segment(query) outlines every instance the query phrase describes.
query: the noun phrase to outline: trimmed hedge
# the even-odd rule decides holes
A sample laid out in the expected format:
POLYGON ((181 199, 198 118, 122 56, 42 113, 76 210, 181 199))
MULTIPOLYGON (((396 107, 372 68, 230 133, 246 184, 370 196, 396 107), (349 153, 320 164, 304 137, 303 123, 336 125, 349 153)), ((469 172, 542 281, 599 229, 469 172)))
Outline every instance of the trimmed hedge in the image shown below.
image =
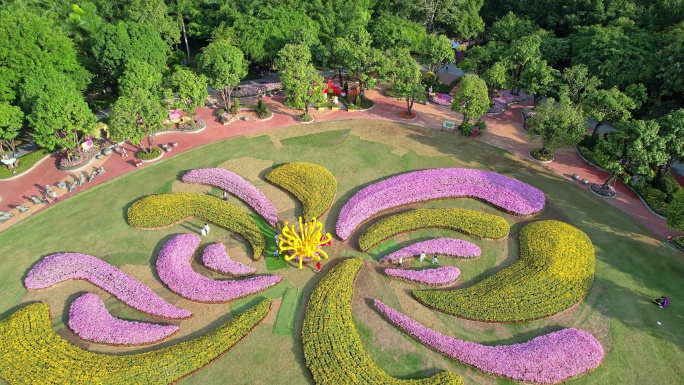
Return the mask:
POLYGON ((501 239, 507 236, 510 228, 505 219, 499 216, 465 209, 418 209, 385 218, 375 223, 359 237, 359 245, 362 251, 366 252, 383 241, 399 234, 425 228, 443 228, 456 231, 479 238, 494 239, 501 239))
POLYGON ((266 180, 290 193, 294 196, 302 203, 303 209, 303 217, 307 221, 314 217, 319 218, 326 213, 331 206, 335 197, 337 190, 337 182, 334 176, 329 170, 322 166, 310 163, 302 162, 295 162, 282 165, 268 172, 265 176, 266 180))
POLYGON ((315 288, 308 302, 303 323, 302 338, 305 362, 311 373, 316 384, 383 384, 387 385, 396 384, 406 385, 413 384, 435 385, 442 384, 462 385, 463 381, 460 376, 450 372, 443 372, 421 380, 401 380, 388 375, 374 363, 363 347, 352 317, 351 303, 355 278, 362 266, 362 261, 359 257, 343 261, 329 272, 315 288))
POLYGON ((142 150, 137 152, 136 155, 137 159, 144 160, 150 160, 154 159, 158 157, 162 154, 162 149, 157 147, 153 147, 152 149, 151 147, 151 152, 148 153, 142 150))
POLYGON ((39 150, 32 152, 21 157, 19 159, 20 164, 12 169, 8 169, 4 164, 0 164, 0 179, 5 179, 9 178, 14 177, 28 170, 45 157, 50 155, 49 151, 45 149, 39 149, 39 150))
POLYGON ((54 332, 47 303, 39 302, 24 307, 0 322, 0 377, 10 383, 16 385, 55 384, 82 385, 101 384, 120 385, 139 384, 169 384, 188 376, 214 361, 227 352, 258 325, 270 311, 271 299, 265 299, 257 305, 203 336, 171 346, 139 354, 117 355, 90 352, 73 345, 54 332))
POLYGON ((522 322, 547 317, 567 309, 582 300, 591 288, 594 279, 595 261, 594 249, 590 239, 585 233, 570 225, 559 221, 547 220, 528 224, 520 231, 520 260, 513 265, 465 289, 448 291, 435 291, 417 290, 413 292, 414 297, 427 306, 466 319, 490 322, 522 322))
POLYGON ((265 248, 265 239, 255 220, 235 206, 216 197, 205 195, 185 193, 176 193, 174 194, 162 194, 146 196, 133 203, 126 212, 129 225, 143 229, 152 229, 168 227, 192 217, 199 218, 242 236, 251 244, 254 254, 254 260, 260 260, 265 248))

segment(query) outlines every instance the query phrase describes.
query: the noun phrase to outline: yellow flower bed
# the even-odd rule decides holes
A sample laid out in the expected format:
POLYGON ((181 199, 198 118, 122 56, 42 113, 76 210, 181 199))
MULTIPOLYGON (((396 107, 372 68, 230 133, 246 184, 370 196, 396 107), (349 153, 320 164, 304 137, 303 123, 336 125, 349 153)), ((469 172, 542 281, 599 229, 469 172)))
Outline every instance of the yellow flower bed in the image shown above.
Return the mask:
POLYGON ((379 368, 365 351, 357 332, 352 318, 351 305, 355 278, 362 265, 362 260, 358 258, 343 261, 329 272, 316 287, 310 298, 306 309, 302 332, 302 339, 305 360, 316 384, 344 385, 355 384, 402 384, 406 385, 413 384, 435 385, 442 384, 463 385, 462 377, 450 372, 443 372, 421 380, 400 380, 389 375, 379 368))
POLYGON ((402 233, 418 230, 424 228, 445 228, 480 238, 495 239, 500 239, 507 236, 510 228, 505 219, 496 215, 462 209, 418 209, 412 211, 390 216, 379 221, 366 230, 359 238, 359 245, 362 251, 367 251, 385 240, 402 233))
POLYGON ((54 332, 47 304, 40 302, 29 305, 19 310, 0 322, 0 377, 13 385, 59 384, 78 385, 106 384, 110 385, 151 384, 167 384, 180 380, 214 361, 229 350, 256 327, 269 312, 271 300, 267 299, 204 336, 171 346, 143 353, 126 355, 114 355, 89 352, 71 344, 54 332))
POLYGON ((268 172, 265 177, 268 181, 292 194, 302 203, 304 219, 318 218, 325 214, 332 204, 336 194, 337 188, 337 182, 333 174, 323 166, 302 162, 295 162, 282 165, 268 172))
POLYGON ((520 260, 513 265, 465 289, 449 291, 435 291, 417 290, 412 293, 419 301, 430 307, 456 316, 474 320, 493 322, 522 322, 547 317, 567 309, 582 300, 590 289, 594 279, 595 261, 595 252, 591 241, 585 233, 570 225, 559 221, 550 220, 530 223, 520 231, 520 260))
POLYGON ((262 257, 265 246, 265 239, 255 220, 235 206, 220 199, 206 195, 182 193, 164 194, 146 196, 133 203, 127 212, 128 222, 133 227, 146 229, 167 227, 192 217, 194 217, 210 222, 227 230, 242 236, 251 244, 254 252, 254 259, 258 260, 262 257))

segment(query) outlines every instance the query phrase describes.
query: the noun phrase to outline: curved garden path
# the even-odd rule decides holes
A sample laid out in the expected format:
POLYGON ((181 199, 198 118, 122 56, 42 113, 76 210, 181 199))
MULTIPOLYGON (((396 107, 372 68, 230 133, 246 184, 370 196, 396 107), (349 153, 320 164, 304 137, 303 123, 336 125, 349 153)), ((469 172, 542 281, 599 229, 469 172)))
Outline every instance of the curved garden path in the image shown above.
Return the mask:
MULTIPOLYGON (((133 159, 135 148, 127 142, 124 146, 129 153, 129 157, 123 158, 116 154, 95 161, 81 171, 67 173, 56 168, 57 159, 53 156, 42 162, 33 169, 12 180, 0 180, 0 211, 8 211, 14 214, 13 218, 0 224, 0 232, 34 213, 46 208, 46 204, 36 205, 30 202, 30 195, 43 196, 42 190, 47 183, 58 193, 60 201, 98 184, 135 170, 133 159), (75 181, 83 170, 90 173, 98 166, 105 166, 106 173, 97 177, 94 182, 87 183, 69 194, 55 186, 58 181, 75 181), (28 212, 20 213, 14 207, 20 203, 30 208, 28 212)), ((212 108, 199 108, 196 114, 207 122, 207 128, 199 133, 165 133, 157 136, 155 144, 178 142, 178 146, 169 153, 164 153, 164 158, 212 142, 231 137, 299 124, 295 119, 302 112, 284 107, 282 94, 262 99, 274 112, 273 118, 267 121, 237 121, 223 127, 214 116, 212 108)), ((390 99, 380 94, 381 90, 367 90, 367 96, 376 102, 371 110, 363 112, 331 111, 311 111, 317 122, 344 119, 377 119, 409 123, 440 130, 443 120, 460 122, 462 115, 451 111, 448 107, 415 104, 414 109, 419 116, 414 120, 406 121, 397 117, 397 113, 407 108, 405 101, 390 99)), ((477 139, 529 159, 528 153, 536 144, 529 141, 529 135, 521 130, 521 109, 526 105, 532 105, 529 100, 525 105, 512 105, 499 115, 484 116, 489 128, 477 139)), ((619 208, 662 237, 679 234, 666 227, 664 220, 651 213, 639 200, 635 193, 618 181, 615 187, 618 195, 616 199, 607 199, 606 202, 619 208)), ((572 181, 572 175, 576 173, 592 182, 598 182, 609 175, 587 163, 578 156, 573 147, 556 152, 555 161, 543 166, 572 181)), ((454 80, 454 75, 440 73, 443 83, 454 80)), ((582 186, 587 194, 591 194, 588 187, 582 186)), ((149 162, 140 167, 149 167, 149 162)))

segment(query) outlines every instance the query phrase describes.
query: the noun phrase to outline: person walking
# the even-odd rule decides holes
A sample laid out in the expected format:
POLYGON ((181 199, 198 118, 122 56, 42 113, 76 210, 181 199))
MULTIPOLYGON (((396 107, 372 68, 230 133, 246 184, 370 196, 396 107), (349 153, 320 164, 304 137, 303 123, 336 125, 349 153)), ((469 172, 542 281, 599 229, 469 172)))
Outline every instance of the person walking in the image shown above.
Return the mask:
POLYGON ((401 256, 398 261, 398 267, 403 267, 403 259, 401 256))
POLYGON ((319 260, 316 264, 317 272, 315 273, 319 273, 321 271, 322 267, 322 264, 319 260))
POLYGON ((227 192, 225 191, 223 191, 222 195, 222 199, 225 201, 227 201, 227 192))
POLYGON ((280 254, 278 250, 276 249, 273 254, 273 256, 274 256, 276 260, 280 260, 279 259, 280 254))
POLYGON ((205 222, 203 228, 205 231, 207 235, 210 231, 210 228, 208 224, 208 223, 205 222))
POLYGON ((202 237, 206 237, 207 235, 206 229, 203 226, 200 231, 200 233, 202 237))
POLYGON ((53 200, 53 201, 58 202, 58 198, 57 194, 54 190, 51 192, 51 196, 53 200))
POLYGON ((124 147, 122 145, 121 147, 121 157, 127 157, 128 155, 124 147))
POLYGON ((420 255, 419 260, 420 262, 424 262, 424 260, 426 256, 426 255, 425 251, 421 251, 423 252, 420 255))
POLYGON ((435 254, 432 258, 432 264, 436 264, 438 263, 437 254, 435 254))

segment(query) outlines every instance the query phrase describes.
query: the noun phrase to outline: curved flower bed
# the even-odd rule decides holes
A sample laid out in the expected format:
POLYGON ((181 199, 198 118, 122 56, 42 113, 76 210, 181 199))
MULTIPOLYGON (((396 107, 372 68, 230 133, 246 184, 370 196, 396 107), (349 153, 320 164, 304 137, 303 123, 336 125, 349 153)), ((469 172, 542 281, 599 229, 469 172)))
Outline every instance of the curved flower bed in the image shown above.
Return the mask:
POLYGON ((517 381, 551 384, 559 383, 592 370, 599 366, 604 356, 604 351, 598 340, 588 332, 576 329, 565 329, 540 336, 524 343, 500 346, 487 346, 450 337, 428 328, 376 299, 374 303, 377 310, 395 326, 413 337, 420 342, 446 356, 487 373, 517 381))
POLYGON ((72 302, 69 313, 68 327, 82 339, 91 342, 117 346, 144 345, 159 342, 172 336, 180 330, 179 326, 171 325, 164 325, 142 322, 129 321, 116 318, 109 313, 101 299, 95 293, 85 293, 72 302))
POLYGON ((409 258, 419 256, 423 251, 427 254, 437 254, 461 258, 475 259, 481 255, 481 250, 477 245, 463 240, 450 238, 437 238, 429 240, 415 243, 394 252, 380 259, 380 262, 392 262, 402 258, 409 258))
POLYGON ((95 384, 126 385, 133 384, 164 385, 175 382, 190 375, 219 358, 253 330, 269 312, 271 299, 265 300, 210 332, 197 338, 170 346, 143 353, 123 355, 104 354, 87 351, 73 345, 54 332, 47 304, 40 302, 31 304, 19 310, 0 322, 0 378, 12 384, 54 384, 87 385, 95 384))
POLYGON ((497 114, 503 112, 508 105, 518 103, 522 103, 527 100, 525 96, 521 95, 514 95, 508 90, 503 90, 499 92, 499 96, 497 96, 492 99, 493 105, 486 114, 497 114))
POLYGON ((364 253, 387 239, 399 234, 425 228, 445 228, 480 238, 495 239, 501 239, 507 236, 510 228, 505 219, 499 216, 465 209, 418 209, 384 218, 371 226, 359 237, 359 246, 364 253))
POLYGON ((131 205, 127 212, 128 223, 134 227, 144 229, 153 229, 170 226, 192 217, 199 218, 242 236, 251 244, 254 254, 254 260, 258 260, 262 257, 265 246, 265 239, 255 220, 235 206, 215 197, 199 194, 177 193, 175 194, 162 194, 146 196, 138 200, 131 205))
POLYGON ((444 267, 422 270, 398 269, 388 268, 384 271, 386 275, 426 285, 444 285, 452 283, 457 280, 460 275, 460 271, 458 268, 450 266, 444 266, 444 267))
POLYGON ((332 204, 337 191, 337 182, 333 174, 323 166, 302 162, 294 162, 282 165, 268 172, 264 177, 270 182, 278 186, 292 194, 302 203, 303 209, 303 216, 307 221, 314 217, 318 218, 325 214, 332 204))
POLYGON ((592 183, 590 186, 591 191, 600 196, 605 197, 612 198, 616 196, 616 192, 612 186, 601 187, 602 185, 598 183, 592 183))
POLYGON ((529 223, 520 231, 520 260, 511 266, 465 289, 446 291, 435 291, 417 290, 412 293, 420 302, 432 308, 460 317, 474 320, 492 322, 523 322, 550 316, 567 309, 582 300, 590 289, 593 282, 595 266, 594 248, 587 235, 578 229, 565 223, 553 220, 529 223))
POLYGON ((543 192, 530 185, 496 173, 473 169, 457 168, 441 168, 416 171, 394 176, 366 187, 354 194, 341 209, 336 226, 336 234, 345 241, 358 226, 381 212, 395 207, 429 200, 450 198, 469 197, 482 200, 506 212, 518 215, 533 215, 544 209, 545 199, 543 192))
POLYGON ((281 90, 282 86, 280 82, 269 82, 267 83, 262 83, 250 84, 239 86, 237 90, 233 92, 233 97, 239 97, 252 96, 266 93, 281 90))
POLYGON ((235 196, 251 207, 272 226, 276 225, 278 221, 278 215, 277 210, 269 198, 252 184, 240 176, 228 170, 217 168, 204 168, 191 170, 185 173, 182 178, 182 181, 188 183, 198 183, 217 187, 235 196))
POLYGON ((453 97, 447 94, 436 93, 434 94, 435 95, 430 97, 430 101, 434 103, 442 106, 446 106, 450 107, 453 99, 453 97))
POLYGON ((302 339, 305 361, 316 384, 401 384, 410 385, 445 384, 462 385, 463 381, 460 376, 450 372, 443 372, 421 380, 401 380, 388 375, 375 364, 364 349, 352 319, 351 306, 355 278, 362 266, 362 261, 359 257, 343 261, 332 269, 321 281, 314 290, 307 305, 302 331, 302 339))
POLYGON ((204 249, 202 257, 203 264, 208 268, 214 271, 234 276, 244 276, 254 274, 257 269, 232 260, 226 251, 226 246, 221 243, 217 243, 208 246, 204 249))
POLYGON ((219 303, 232 301, 264 290, 280 282, 282 277, 273 275, 261 276, 238 280, 215 280, 201 275, 193 270, 191 266, 191 261, 194 254, 201 242, 199 236, 192 234, 181 234, 173 237, 163 246, 157 258, 156 267, 160 280, 172 291, 184 298, 203 303, 219 303))
POLYGON ((128 306, 144 313, 168 319, 184 319, 192 316, 191 312, 174 306, 166 301, 147 286, 115 267, 99 259, 88 255, 77 253, 59 253, 47 256, 31 269, 24 281, 26 288, 30 290, 45 289, 62 282, 74 279, 87 281, 103 289, 128 306))

